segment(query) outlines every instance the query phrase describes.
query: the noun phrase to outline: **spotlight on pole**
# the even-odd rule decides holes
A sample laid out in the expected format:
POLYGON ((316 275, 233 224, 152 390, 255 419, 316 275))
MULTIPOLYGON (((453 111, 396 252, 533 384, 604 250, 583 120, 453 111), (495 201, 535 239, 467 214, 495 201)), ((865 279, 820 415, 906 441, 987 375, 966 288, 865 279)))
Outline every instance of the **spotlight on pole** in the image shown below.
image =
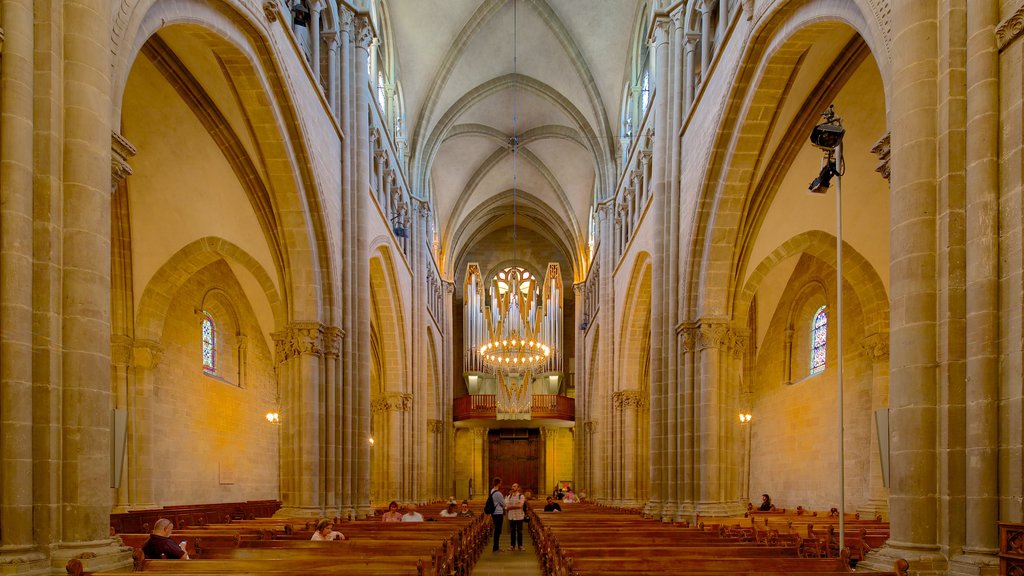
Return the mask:
POLYGON ((845 168, 840 155, 837 163, 837 149, 841 145, 845 132, 840 119, 835 115, 834 106, 830 105, 828 109, 822 114, 824 120, 813 128, 810 138, 812 145, 824 151, 823 165, 817 178, 812 181, 809 187, 809 192, 822 194, 826 192, 830 185, 833 176, 841 176, 845 168))

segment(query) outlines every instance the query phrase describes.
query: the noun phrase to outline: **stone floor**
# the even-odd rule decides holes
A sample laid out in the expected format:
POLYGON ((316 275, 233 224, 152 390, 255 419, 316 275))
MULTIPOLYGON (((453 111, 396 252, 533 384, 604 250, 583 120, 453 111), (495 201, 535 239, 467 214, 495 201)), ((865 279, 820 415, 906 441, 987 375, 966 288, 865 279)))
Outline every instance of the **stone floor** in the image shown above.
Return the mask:
POLYGON ((507 551, 510 541, 507 526, 501 536, 500 544, 503 551, 492 553, 490 543, 486 547, 472 571, 472 576, 541 576, 540 564, 528 529, 524 527, 523 552, 507 551))

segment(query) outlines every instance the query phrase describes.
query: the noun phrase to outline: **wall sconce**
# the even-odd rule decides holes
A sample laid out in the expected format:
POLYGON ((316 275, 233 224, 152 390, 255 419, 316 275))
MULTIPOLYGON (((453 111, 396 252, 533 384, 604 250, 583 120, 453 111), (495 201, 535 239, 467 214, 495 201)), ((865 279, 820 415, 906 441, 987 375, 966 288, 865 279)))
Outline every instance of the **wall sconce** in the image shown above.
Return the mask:
POLYGON ((745 424, 750 422, 752 418, 752 414, 748 413, 739 413, 739 419, 741 424, 745 424))
POLYGON ((266 420, 270 423, 275 424, 279 424, 280 420, 279 413, 275 412, 268 412, 265 416, 266 420))
POLYGON ((368 442, 370 446, 373 446, 375 444, 375 440, 372 436, 368 438, 368 442))

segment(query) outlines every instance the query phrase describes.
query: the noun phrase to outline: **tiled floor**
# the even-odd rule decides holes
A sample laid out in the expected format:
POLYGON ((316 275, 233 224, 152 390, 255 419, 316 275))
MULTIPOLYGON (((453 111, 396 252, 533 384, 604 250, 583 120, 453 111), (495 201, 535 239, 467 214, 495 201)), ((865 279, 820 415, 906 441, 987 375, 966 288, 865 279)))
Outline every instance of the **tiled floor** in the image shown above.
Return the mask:
POLYGON ((524 528, 523 547, 525 551, 517 552, 507 551, 510 541, 507 525, 500 541, 502 552, 492 553, 490 543, 486 547, 472 571, 472 576, 540 576, 541 572, 539 560, 536 554, 528 529, 524 528))

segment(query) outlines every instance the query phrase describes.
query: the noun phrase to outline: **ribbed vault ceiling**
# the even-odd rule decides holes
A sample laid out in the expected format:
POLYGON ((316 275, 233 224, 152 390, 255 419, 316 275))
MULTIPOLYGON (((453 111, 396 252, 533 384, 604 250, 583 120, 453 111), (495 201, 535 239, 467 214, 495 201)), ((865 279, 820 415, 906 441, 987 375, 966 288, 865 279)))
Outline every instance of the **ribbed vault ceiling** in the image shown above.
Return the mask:
POLYGON ((483 236, 481 227, 493 229, 502 210, 509 212, 513 177, 511 147, 514 108, 520 145, 516 169, 517 186, 527 200, 531 228, 546 228, 579 274, 587 238, 587 220, 595 192, 604 196, 611 192, 617 123, 639 2, 627 0, 393 0, 389 3, 398 74, 404 99, 410 140, 410 175, 419 190, 431 193, 439 227, 442 263, 450 267, 483 236), (514 28, 517 62, 513 63, 514 28))

